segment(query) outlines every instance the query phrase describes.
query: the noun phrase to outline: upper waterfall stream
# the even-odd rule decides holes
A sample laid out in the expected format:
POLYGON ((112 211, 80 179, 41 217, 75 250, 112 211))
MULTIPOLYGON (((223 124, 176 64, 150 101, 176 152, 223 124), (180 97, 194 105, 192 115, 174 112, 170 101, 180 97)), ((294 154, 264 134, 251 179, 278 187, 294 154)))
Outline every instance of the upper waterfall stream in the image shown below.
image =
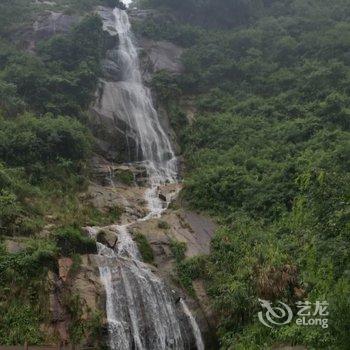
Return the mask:
MULTIPOLYGON (((197 324, 184 301, 177 298, 164 282, 153 273, 147 265, 143 263, 137 246, 130 235, 129 228, 133 221, 126 224, 114 226, 118 239, 117 245, 112 249, 100 243, 98 245, 100 275, 106 291, 106 303, 109 337, 109 345, 112 350, 164 350, 168 349, 181 350, 189 349, 194 345, 200 350, 204 349, 202 338, 197 324)), ((138 154, 133 158, 141 160, 145 167, 148 175, 148 187, 145 193, 145 199, 148 204, 149 214, 140 220, 147 220, 154 217, 159 217, 166 208, 158 196, 158 188, 163 185, 176 182, 177 176, 177 161, 170 141, 160 122, 152 101, 150 90, 143 84, 137 49, 133 41, 133 37, 127 12, 119 9, 114 9, 115 27, 119 37, 119 44, 117 61, 122 73, 122 80, 118 84, 123 93, 119 93, 118 108, 124 113, 131 127, 137 131, 138 154)), ((90 235, 96 237, 98 233, 98 228, 88 228, 90 235)))
POLYGON ((177 161, 168 136, 159 122, 158 115, 153 105, 151 94, 150 90, 143 84, 137 49, 134 44, 129 19, 126 11, 115 9, 114 11, 116 28, 119 38, 119 44, 118 63, 122 73, 122 81, 120 85, 123 92, 119 97, 121 99, 120 103, 123 107, 123 111, 126 115, 130 126, 138 132, 137 138, 138 146, 135 151, 143 153, 137 157, 143 160, 148 172, 150 185, 152 186, 168 182, 175 182, 177 175, 177 161))

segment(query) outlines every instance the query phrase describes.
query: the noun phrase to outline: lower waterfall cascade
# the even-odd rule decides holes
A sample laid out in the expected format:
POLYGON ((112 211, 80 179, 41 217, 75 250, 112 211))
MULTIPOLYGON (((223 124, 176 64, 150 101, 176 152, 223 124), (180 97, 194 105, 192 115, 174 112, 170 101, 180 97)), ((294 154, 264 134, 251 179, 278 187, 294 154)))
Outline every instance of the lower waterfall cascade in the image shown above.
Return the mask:
MULTIPOLYGON (((118 238, 117 244, 113 249, 101 243, 97 243, 100 276, 106 292, 106 309, 108 325, 109 344, 110 350, 164 350, 169 349, 180 350, 193 349, 194 344, 198 350, 205 350, 199 327, 184 300, 175 296, 173 291, 158 277, 151 270, 149 266, 142 262, 140 252, 129 231, 129 226, 136 222, 159 217, 167 208, 169 201, 165 203, 159 199, 158 190, 160 186, 177 183, 177 160, 170 141, 159 120, 158 115, 154 107, 149 89, 143 85, 137 49, 135 45, 127 12, 117 8, 113 11, 115 18, 115 25, 119 38, 118 61, 123 75, 120 84, 123 93, 119 95, 121 110, 125 113, 130 124, 138 132, 137 139, 138 145, 136 158, 140 160, 146 169, 148 176, 148 186, 145 192, 145 199, 148 205, 148 213, 145 217, 135 221, 113 226, 118 238)), ((90 237, 97 237, 99 229, 94 227, 87 227, 90 237)))
MULTIPOLYGON (((179 319, 179 310, 187 317, 188 325, 192 331, 198 350, 205 350, 199 328, 183 299, 179 299, 180 308, 176 307, 174 296, 169 288, 140 259, 140 254, 128 231, 126 226, 115 226, 118 236, 118 243, 114 250, 97 242, 100 265, 99 267, 101 279, 106 291, 106 306, 110 348, 114 350, 126 350, 130 349, 157 350, 169 349, 184 350, 190 348, 190 336, 188 336, 188 329, 181 325, 179 319)), ((92 237, 96 237, 98 229, 90 227, 89 232, 92 237)))

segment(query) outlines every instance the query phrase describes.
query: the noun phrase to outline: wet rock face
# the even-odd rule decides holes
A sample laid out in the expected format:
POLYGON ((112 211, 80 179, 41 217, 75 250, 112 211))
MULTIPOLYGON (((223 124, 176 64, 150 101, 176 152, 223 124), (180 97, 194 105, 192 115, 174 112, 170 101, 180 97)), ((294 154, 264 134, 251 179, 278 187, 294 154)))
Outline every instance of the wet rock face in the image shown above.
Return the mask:
POLYGON ((89 317, 87 314, 89 310, 96 311, 104 311, 105 299, 105 294, 103 286, 101 283, 97 264, 96 259, 94 255, 85 255, 80 258, 82 258, 79 270, 77 272, 72 280, 71 287, 72 292, 78 294, 82 301, 84 306, 85 318, 89 317))
MULTIPOLYGON (((160 70, 165 70, 172 74, 179 74, 183 72, 184 68, 181 61, 181 57, 184 51, 183 47, 178 46, 173 43, 165 41, 157 41, 146 38, 140 38, 139 43, 140 47, 143 51, 142 64, 145 68, 144 77, 147 80, 151 78, 152 74, 160 70)), ((156 10, 149 9, 145 10, 139 9, 133 9, 129 11, 129 16, 133 24, 134 23, 139 23, 151 18, 155 21, 162 21, 163 14, 156 10)))
POLYGON ((147 74, 154 73, 160 70, 165 70, 173 74, 179 74, 183 72, 184 68, 181 62, 181 57, 184 51, 184 49, 172 43, 164 41, 156 41, 148 39, 143 39, 140 41, 140 45, 144 51, 145 55, 143 60, 143 64, 147 67, 148 73, 147 71, 144 78, 151 78, 147 74))
MULTIPOLYGON (((186 243, 186 257, 191 257, 208 254, 210 249, 210 243, 213 235, 216 228, 216 224, 206 217, 199 214, 181 209, 168 209, 160 219, 153 219, 148 221, 135 223, 131 228, 134 234, 141 231, 146 237, 152 248, 154 256, 154 263, 157 267, 156 274, 174 288, 173 282, 171 278, 175 273, 176 265, 171 247, 171 241, 174 241, 186 243), (161 224, 165 222, 169 225, 161 224)), ((184 291, 180 290, 179 293, 185 300, 192 313, 195 317, 206 345, 206 349, 218 349, 215 336, 215 330, 217 323, 217 316, 211 306, 211 303, 205 289, 204 282, 200 280, 195 280, 193 286, 196 296, 196 300, 189 298, 184 291)))
MULTIPOLYGON (((121 96, 124 92, 122 88, 118 82, 112 81, 100 80, 101 94, 94 105, 90 109, 90 117, 89 124, 95 138, 98 153, 110 160, 117 162, 127 162, 139 160, 134 155, 138 153, 139 147, 137 143, 137 133, 125 119, 127 115, 122 112, 123 107, 120 103, 121 96)), ((111 77, 117 70, 117 66, 112 62, 106 60, 103 69, 106 76, 111 77)))
POLYGON ((97 92, 96 101, 90 109, 90 117, 89 124, 95 138, 98 153, 110 160, 117 162, 126 162, 135 161, 135 154, 138 154, 137 133, 130 125, 127 119, 127 114, 121 102, 127 92, 123 87, 122 80, 122 72, 119 60, 118 47, 118 34, 115 27, 115 21, 113 9, 100 6, 96 9, 103 22, 103 29, 110 38, 112 43, 114 37, 114 45, 108 50, 105 58, 102 62, 102 77, 100 80, 100 86, 97 92))
POLYGON ((196 339, 189 316, 185 309, 184 296, 182 292, 164 282, 158 276, 156 267, 143 263, 140 259, 140 253, 135 243, 125 227, 116 225, 104 227, 86 228, 87 232, 98 240, 99 254, 95 258, 100 271, 102 283, 105 287, 109 337, 109 344, 112 349, 132 349, 136 346, 143 349, 156 350, 172 349, 185 350, 196 349, 196 339), (109 246, 112 241, 116 242, 113 249, 109 246))
POLYGON ((102 72, 105 79, 109 81, 117 81, 122 79, 122 73, 121 68, 116 60, 108 59, 109 58, 102 60, 102 72))
POLYGON ((101 229, 98 233, 96 237, 96 241, 106 246, 111 249, 114 249, 116 246, 118 242, 118 238, 115 236, 114 232, 110 230, 108 228, 106 229, 101 229))
POLYGON ((132 187, 137 186, 144 186, 148 179, 148 175, 145 166, 141 163, 136 163, 125 165, 121 165, 114 163, 108 161, 104 158, 95 154, 91 159, 90 164, 91 178, 95 184, 107 187, 115 187, 125 185, 132 187))
POLYGON ((73 26, 79 22, 79 17, 77 16, 66 15, 66 14, 59 12, 47 11, 39 17, 33 26, 36 41, 49 38, 56 34, 60 34, 68 32, 73 26))
MULTIPOLYGON (((61 258, 58 263, 59 267, 59 274, 49 272, 47 281, 48 291, 49 310, 51 317, 51 323, 43 325, 46 334, 66 344, 70 341, 69 330, 72 322, 71 315, 68 309, 70 305, 69 302, 69 297, 75 295, 79 296, 80 305, 82 313, 81 319, 85 321, 90 319, 94 313, 102 313, 102 320, 105 320, 105 292, 100 280, 99 272, 94 255, 82 255, 79 267, 73 271, 73 261, 69 258, 61 258)), ((90 337, 92 339, 84 338, 83 345, 92 346, 96 340, 90 337)), ((103 343, 107 343, 107 334, 103 334, 100 339, 103 343)))
POLYGON ((68 275, 73 264, 73 260, 70 258, 62 258, 58 260, 59 274, 59 278, 62 279, 63 282, 66 282, 68 277, 68 275))
POLYGON ((153 17, 155 17, 159 15, 159 12, 155 9, 141 9, 135 8, 130 10, 129 11, 129 17, 134 21, 143 21, 147 19, 152 16, 153 17))
MULTIPOLYGON (((110 39, 111 44, 105 58, 102 62, 102 76, 98 90, 96 94, 96 101, 90 109, 89 118, 89 124, 95 138, 95 143, 99 154, 112 161, 117 162, 134 162, 142 159, 142 154, 138 140, 137 132, 130 123, 128 119, 128 108, 133 105, 133 100, 138 98, 138 96, 130 94, 130 89, 127 84, 123 79, 121 56, 118 51, 118 34, 115 27, 115 18, 113 13, 113 9, 105 7, 99 6, 96 11, 102 19, 105 32, 110 39), (130 101, 128 107, 121 101, 130 101)), ((182 55, 183 49, 171 43, 162 41, 158 42, 144 39, 139 41, 139 45, 143 52, 141 63, 143 74, 143 78, 148 82, 151 78, 152 74, 159 70, 165 69, 172 73, 176 74, 181 72, 183 68, 180 62, 180 56, 182 55)), ((164 115, 161 122, 166 132, 170 133, 169 127, 164 115)))
POLYGON ((96 10, 98 14, 101 18, 103 22, 103 30, 107 32, 111 35, 113 36, 117 36, 118 34, 115 28, 115 19, 112 8, 101 6, 97 6, 96 10))
POLYGON ((47 10, 38 14, 33 24, 23 27, 12 33, 10 37, 12 41, 25 50, 32 52, 35 52, 38 42, 48 39, 57 34, 64 34, 70 31, 72 27, 79 23, 81 17, 74 15, 68 15, 61 12, 49 11, 47 10))
MULTIPOLYGON (((113 302, 113 313, 118 316, 118 321, 124 325, 124 334, 111 339, 111 343, 117 348, 133 349, 132 342, 135 341, 142 343, 144 349, 166 349, 164 348, 189 349, 194 348, 194 342, 188 321, 183 313, 175 295, 159 280, 144 267, 142 263, 137 264, 133 261, 126 259, 116 260, 105 262, 113 273, 109 275, 113 289, 108 291, 113 302), (133 328, 136 326, 137 331, 133 328), (129 303, 133 300, 133 304, 129 303)), ((109 323, 109 327, 113 329, 113 334, 118 334, 118 324, 109 323)))

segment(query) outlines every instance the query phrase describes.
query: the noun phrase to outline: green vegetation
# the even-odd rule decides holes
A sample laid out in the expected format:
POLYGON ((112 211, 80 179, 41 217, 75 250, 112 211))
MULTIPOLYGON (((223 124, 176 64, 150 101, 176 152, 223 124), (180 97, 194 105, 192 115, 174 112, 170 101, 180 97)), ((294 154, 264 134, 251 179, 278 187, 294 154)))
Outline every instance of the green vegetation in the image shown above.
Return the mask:
POLYGON ((0 229, 0 233, 9 235, 20 234, 26 235, 31 233, 37 227, 41 226, 41 219, 36 215, 35 210, 30 204, 25 201, 25 197, 36 194, 36 192, 25 179, 25 172, 21 169, 11 169, 0 163, 0 229))
POLYGON ((350 7, 348 1, 223 1, 186 1, 180 2, 149 0, 148 6, 161 6, 164 15, 138 27, 140 32, 156 39, 169 39, 188 47, 183 56, 186 72, 181 76, 171 76, 163 72, 157 74, 152 83, 160 100, 170 110, 184 99, 192 98, 197 111, 194 122, 179 133, 187 164, 184 196, 192 208, 208 212, 219 220, 221 227, 215 235, 210 256, 198 265, 183 261, 177 271, 183 285, 191 286, 192 278, 204 278, 213 304, 221 318, 218 333, 222 349, 266 349, 277 343, 303 344, 312 349, 346 349, 349 343, 350 311, 349 299, 350 295, 349 272, 350 264, 349 247, 350 149, 350 101, 349 97, 350 69, 349 65, 350 7), (270 330, 259 323, 256 316, 261 309, 257 299, 281 300, 293 306, 297 300, 328 300, 330 316, 330 328, 301 327, 294 324, 270 330), (173 36, 162 30, 165 24, 179 28, 173 36), (184 27, 191 39, 182 42, 184 27), (188 29, 190 20, 193 29, 188 29))
POLYGON ((187 246, 185 242, 182 242, 175 240, 172 239, 170 242, 170 249, 174 258, 177 263, 179 263, 185 259, 185 255, 187 248, 187 246))
POLYGON ((87 205, 78 201, 79 208, 78 206, 78 212, 73 217, 69 218, 71 223, 70 225, 77 226, 81 227, 85 225, 92 226, 105 226, 114 223, 118 222, 124 210, 119 206, 115 205, 104 210, 100 210, 89 204, 87 205))
POLYGON ((64 301, 71 319, 69 330, 70 339, 73 344, 80 344, 82 341, 87 339, 92 341, 94 343, 98 343, 99 349, 104 349, 103 344, 99 341, 104 337, 101 333, 103 320, 102 315, 98 312, 91 312, 91 310, 88 310, 88 318, 87 320, 82 311, 84 306, 81 299, 80 299, 79 295, 75 294, 73 295, 67 295, 65 301, 64 301))
MULTIPOLYGON (((167 108, 172 125, 178 134, 187 164, 183 196, 192 208, 205 211, 216 217, 221 225, 213 239, 211 255, 185 259, 186 245, 173 240, 170 245, 175 261, 179 283, 193 294, 192 280, 199 278, 206 282, 207 290, 219 317, 218 335, 222 349, 268 349, 276 343, 304 344, 311 349, 347 349, 349 345, 350 313, 349 199, 350 195, 350 90, 350 2, 342 0, 143 0, 144 6, 159 7, 161 13, 136 24, 137 33, 155 39, 170 40, 186 48, 183 58, 186 74, 174 76, 162 71, 156 74, 151 84, 162 104, 167 108), (256 316, 260 308, 258 299, 281 300, 293 306, 297 300, 329 301, 329 328, 301 327, 294 324, 270 330, 259 323, 256 316), (191 100, 197 113, 190 126, 180 105, 191 100)), ((88 15, 67 34, 56 36, 39 44, 35 54, 22 52, 16 39, 44 7, 26 0, 1 0, 0 8, 0 343, 12 345, 27 341, 36 345, 46 340, 40 325, 49 322, 47 280, 49 272, 57 273, 57 259, 62 256, 72 256, 75 271, 80 267, 79 255, 96 251, 94 242, 80 233, 79 226, 115 222, 121 214, 118 206, 103 214, 87 204, 77 195, 87 186, 87 161, 91 148, 91 137, 85 126, 87 109, 94 97, 100 72, 100 62, 111 42, 102 29, 101 20, 95 15, 88 15), (15 252, 6 251, 5 245, 10 239, 20 246, 15 252), (40 232, 48 224, 59 228, 54 234, 40 232)), ((101 315, 91 313, 88 321, 84 320, 82 303, 78 296, 67 297, 66 304, 71 319, 70 338, 75 343, 86 337, 99 338, 101 315)), ((68 14, 87 12, 100 3, 114 7, 116 0, 64 0, 51 9, 63 9, 68 14)), ((145 236, 137 234, 135 238, 145 262, 153 262, 153 252, 145 236)), ((131 184, 133 180, 129 172, 118 175, 122 183, 131 184)), ((161 221, 158 228, 168 229, 161 221)))
POLYGON ((55 238, 56 238, 56 242, 62 256, 73 256, 76 254, 96 254, 97 252, 96 244, 95 240, 85 236, 81 234, 80 230, 76 228, 72 227, 68 227, 66 228, 62 228, 57 230, 55 238))
POLYGON ((172 253, 175 260, 176 272, 175 281, 185 289, 186 289, 189 294, 195 297, 195 292, 192 285, 193 280, 198 279, 205 278, 206 274, 207 256, 198 256, 186 258, 186 253, 187 247, 186 243, 174 240, 170 240, 170 249, 172 253))
POLYGON ((168 40, 173 42, 184 47, 189 47, 195 44, 205 32, 199 27, 191 25, 184 23, 180 23, 172 17, 167 15, 163 16, 159 16, 155 18, 149 17, 142 21, 134 23, 134 30, 139 36, 146 37, 153 39, 162 40, 168 40))
POLYGON ((4 111, 7 115, 11 112, 11 117, 15 116, 14 112, 21 112, 24 108, 40 114, 49 112, 55 115, 66 115, 83 118, 83 111, 87 108, 93 97, 97 86, 97 80, 100 70, 100 61, 106 48, 108 40, 102 29, 102 20, 96 15, 88 15, 66 35, 57 35, 46 41, 40 43, 37 57, 20 51, 8 44, 0 42, 1 51, 0 58, 0 86, 1 98, 4 111))
POLYGON ((161 220, 158 223, 158 228, 165 230, 166 230, 170 229, 170 225, 165 221, 161 220))
MULTIPOLYGON (((70 273, 70 278, 74 278, 74 274, 78 272, 81 262, 80 254, 96 253, 96 245, 95 241, 81 234, 79 230, 72 227, 58 229, 56 233, 45 238, 40 237, 26 238, 22 237, 5 241, 6 245, 10 242, 15 249, 11 252, 7 252, 5 244, 0 244, 0 309, 2 317, 0 319, 0 341, 2 345, 15 345, 22 344, 26 341, 31 344, 40 344, 55 341, 42 331, 42 324, 50 324, 52 316, 50 308, 48 295, 52 292, 53 280, 48 273, 51 272, 51 276, 58 273, 58 258, 65 256, 72 256, 73 263, 70 273)), ((95 313, 90 310, 83 316, 84 304, 75 297, 68 295, 63 302, 71 317, 69 326, 70 340, 77 345, 83 336, 95 343, 101 340, 101 315, 95 313)))
POLYGON ((113 175, 117 178, 117 180, 126 185, 132 185, 134 182, 134 175, 132 171, 130 170, 117 169, 113 175))
POLYGON ((192 280, 198 278, 199 276, 191 274, 193 260, 195 259, 189 258, 186 259, 186 255, 187 246, 185 242, 181 242, 173 239, 170 242, 170 249, 175 260, 176 272, 175 281, 184 288, 193 296, 195 295, 192 284, 192 280))
POLYGON ((54 162, 61 159, 78 163, 86 158, 90 149, 89 135, 86 129, 77 120, 67 117, 55 117, 48 115, 38 118, 29 115, 25 115, 20 118, 13 120, 0 120, 0 157, 7 165, 16 167, 25 166, 32 163, 37 164, 45 164, 54 162))
POLYGON ((261 0, 203 0, 180 0, 176 1, 170 0, 143 0, 143 4, 146 6, 159 6, 163 8, 170 8, 175 14, 179 16, 185 21, 191 20, 192 22, 201 24, 206 27, 213 27, 228 28, 239 25, 246 24, 260 17, 264 12, 264 6, 268 6, 277 1, 261 0))
POLYGON ((93 8, 99 5, 113 7, 117 6, 122 7, 120 0, 62 0, 56 1, 52 4, 48 4, 25 0, 2 0, 0 4, 0 35, 6 37, 14 33, 18 30, 31 26, 36 18, 36 16, 44 10, 57 11, 62 11, 66 14, 76 14, 81 15, 93 10, 93 8))
POLYGON ((166 109, 168 113, 169 119, 171 126, 178 136, 180 136, 188 122, 185 114, 179 106, 181 94, 181 90, 176 78, 167 72, 162 70, 155 73, 152 78, 151 85, 152 89, 156 94, 158 100, 166 109))
MULTIPOLYGON (((100 68, 100 62, 106 48, 107 39, 103 33, 101 19, 94 15, 88 15, 66 35, 56 36, 45 42, 41 42, 37 55, 23 53, 4 41, 0 43, 1 48, 0 61, 0 159, 0 200, 2 204, 0 214, 1 232, 9 235, 32 234, 43 226, 43 217, 54 215, 62 220, 62 225, 69 225, 87 220, 87 216, 95 216, 94 209, 83 208, 74 194, 84 188, 86 172, 86 163, 91 147, 91 138, 87 129, 81 122, 85 120, 84 111, 92 101, 100 68)), ((13 10, 12 5, 6 4, 8 10, 13 10)))
POLYGON ((2 0, 0 4, 0 35, 2 36, 7 34, 13 30, 18 26, 27 24, 26 22, 31 15, 34 7, 32 3, 26 0, 2 0))
POLYGON ((196 257, 187 258, 177 262, 177 273, 178 281, 182 287, 186 289, 193 297, 196 297, 192 282, 197 279, 205 279, 207 275, 206 276, 207 270, 207 256, 194 256, 196 257))
POLYGON ((12 345, 23 344, 25 340, 35 344, 39 343, 43 340, 45 336, 40 329, 40 325, 44 320, 48 321, 50 317, 48 313, 47 296, 47 274, 48 270, 57 271, 56 259, 58 251, 54 244, 48 240, 33 240, 28 240, 23 249, 16 253, 7 253, 4 246, 0 244, 0 309, 2 317, 0 319, 0 336, 1 344, 6 345, 12 345))
MULTIPOLYGON (((58 275, 58 258, 68 256, 74 259, 70 277, 79 271, 81 260, 80 254, 96 253, 96 245, 94 241, 83 235, 78 228, 88 225, 108 224, 117 221, 121 213, 120 207, 111 208, 109 212, 104 213, 89 205, 80 193, 86 189, 89 170, 87 165, 91 152, 92 138, 86 126, 86 110, 93 101, 100 72, 100 62, 112 40, 102 31, 102 20, 96 15, 83 15, 94 6, 101 4, 114 5, 116 1, 65 0, 56 5, 41 4, 25 0, 5 0, 0 3, 0 229, 0 345, 37 344, 51 341, 42 326, 51 324, 51 319, 48 295, 53 281, 48 277, 58 275), (62 10, 67 14, 76 13, 83 16, 82 20, 65 35, 58 35, 38 43, 35 54, 21 50, 25 40, 23 33, 30 32, 33 22, 45 9, 62 10), (9 244, 17 247, 13 251, 4 249, 9 244)), ((82 316, 84 304, 75 300, 67 300, 66 307, 71 315, 70 336, 72 342, 78 342, 82 336, 92 338, 91 343, 95 343, 101 328, 101 316, 88 312, 82 316)))
POLYGON ((144 262, 151 264, 154 262, 154 255, 153 250, 150 244, 145 236, 141 233, 137 232, 134 236, 134 238, 136 242, 140 253, 144 262))

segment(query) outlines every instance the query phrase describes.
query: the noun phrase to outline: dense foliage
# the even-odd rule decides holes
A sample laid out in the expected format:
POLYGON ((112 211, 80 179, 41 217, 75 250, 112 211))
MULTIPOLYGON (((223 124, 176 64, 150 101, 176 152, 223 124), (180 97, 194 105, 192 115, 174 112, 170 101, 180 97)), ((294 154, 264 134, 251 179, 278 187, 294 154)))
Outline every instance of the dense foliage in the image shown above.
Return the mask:
POLYGON ((46 240, 30 240, 26 245, 23 250, 11 254, 5 251, 4 246, 0 244, 0 308, 1 312, 0 325, 0 336, 1 344, 10 345, 22 344, 27 341, 33 344, 39 343, 44 339, 45 335, 40 329, 40 323, 49 319, 48 308, 48 301, 46 295, 48 286, 46 280, 48 270, 57 270, 56 261, 57 250, 54 244, 46 240))
POLYGON ((114 7, 116 6, 123 7, 121 0, 61 0, 49 2, 42 1, 16 0, 1 0, 0 5, 0 35, 5 36, 12 35, 23 28, 31 26, 33 21, 42 10, 63 11, 67 14, 77 14, 81 15, 93 10, 94 7, 100 5, 114 7))
MULTIPOLYGON (((90 155, 92 138, 88 129, 84 126, 86 110, 93 101, 100 72, 100 62, 111 39, 103 33, 101 19, 96 15, 84 16, 84 12, 99 4, 115 5, 117 1, 66 0, 51 4, 22 0, 0 1, 0 231, 0 345, 36 344, 54 342, 43 329, 43 324, 51 324, 49 298, 51 283, 48 276, 58 276, 58 258, 69 256, 74 260, 71 273, 79 267, 80 254, 96 253, 96 243, 76 229, 85 225, 107 224, 119 217, 121 209, 117 208, 109 213, 103 213, 84 202, 78 194, 86 188, 88 173, 87 161, 90 155), (37 43, 34 53, 21 50, 23 33, 29 32, 35 18, 40 17, 47 6, 51 10, 65 10, 68 14, 79 11, 82 20, 68 32, 37 43)), ((85 306, 75 297, 68 297, 63 302, 71 320, 69 332, 71 342, 78 343, 84 338, 91 337, 94 344, 100 338, 101 315, 83 312, 85 306)))
POLYGON ((11 120, 4 120, 0 121, 0 158, 10 166, 25 166, 32 163, 45 163, 54 162, 59 158, 77 162, 86 158, 90 145, 87 131, 77 120, 67 117, 60 117, 54 118, 48 115, 40 118, 29 116, 23 116, 15 121, 11 120))
POLYGON ((179 16, 184 20, 191 20, 192 22, 199 23, 206 27, 214 27, 218 26, 223 27, 230 27, 246 23, 260 16, 264 10, 264 5, 270 5, 271 1, 261 0, 180 0, 176 1, 168 0, 147 0, 143 3, 149 6, 153 6, 170 7, 179 16))
POLYGON ((79 229, 72 227, 65 227, 57 230, 55 237, 56 243, 60 250, 60 253, 64 256, 72 256, 75 254, 97 254, 97 249, 95 240, 86 236, 82 235, 79 229))
MULTIPOLYGON (((62 216, 64 225, 75 224, 72 217, 68 218, 64 210, 68 211, 79 205, 73 193, 81 189, 84 182, 85 163, 91 148, 91 138, 86 127, 81 124, 85 121, 85 111, 93 100, 100 71, 100 62, 110 41, 102 29, 102 20, 96 15, 87 15, 74 27, 67 34, 54 36, 48 40, 39 42, 35 54, 22 52, 15 45, 17 36, 13 35, 27 24, 21 16, 30 22, 33 16, 40 16, 40 6, 22 0, 0 3, 1 11, 6 17, 0 16, 0 28, 6 28, 0 41, 0 152, 1 174, 0 193, 2 206, 0 216, 2 234, 31 234, 43 224, 41 217, 57 205, 62 216), (66 208, 59 205, 60 200, 65 203, 66 208), (8 20, 12 21, 13 27, 8 25, 8 20), (13 21, 17 15, 18 22, 13 21)), ((93 222, 97 217, 92 209, 85 209, 82 217, 91 215, 93 222)), ((65 7, 73 9, 75 4, 67 1, 65 7)), ((91 6, 99 3, 90 1, 91 6)))
POLYGON ((184 114, 177 110, 179 105, 194 104, 197 111, 195 119, 180 136, 187 163, 184 196, 192 207, 205 211, 218 218, 221 224, 212 244, 212 253, 199 271, 199 265, 190 261, 179 271, 181 279, 205 277, 210 295, 221 320, 218 332, 223 349, 265 349, 276 343, 303 344, 315 349, 347 349, 350 340, 347 330, 350 326, 349 242, 350 154, 350 103, 349 94, 350 72, 350 6, 348 1, 256 1, 253 10, 251 1, 188 1, 172 2, 153 0, 152 6, 162 5, 163 17, 138 26, 138 30, 149 37, 172 40, 188 47, 183 57, 186 73, 177 78, 160 71, 152 83, 159 97, 168 108, 174 125, 184 114), (328 300, 330 319, 328 329, 291 325, 271 330, 258 323, 257 314, 260 309, 258 298, 284 301, 293 306, 297 300, 328 300), (209 31, 207 22, 199 20, 203 13, 214 18, 209 31), (177 28, 176 35, 161 30, 167 23, 177 28), (191 30, 188 22, 189 10, 193 19, 191 30), (234 21, 238 14, 240 21, 234 21))
POLYGON ((95 16, 88 16, 67 35, 56 36, 45 42, 40 43, 39 51, 40 57, 20 52, 6 43, 2 43, 0 57, 0 80, 1 106, 5 116, 14 116, 17 112, 21 112, 25 107, 40 114, 50 112, 56 115, 60 114, 79 117, 90 103, 96 88, 100 66, 99 62, 103 55, 106 43, 105 37, 102 30, 102 23, 100 17, 95 16))

